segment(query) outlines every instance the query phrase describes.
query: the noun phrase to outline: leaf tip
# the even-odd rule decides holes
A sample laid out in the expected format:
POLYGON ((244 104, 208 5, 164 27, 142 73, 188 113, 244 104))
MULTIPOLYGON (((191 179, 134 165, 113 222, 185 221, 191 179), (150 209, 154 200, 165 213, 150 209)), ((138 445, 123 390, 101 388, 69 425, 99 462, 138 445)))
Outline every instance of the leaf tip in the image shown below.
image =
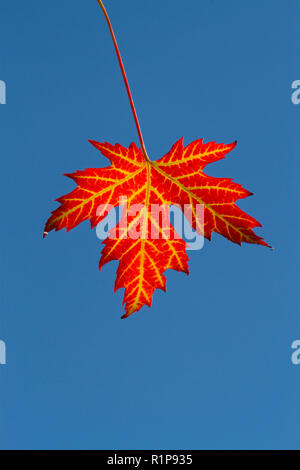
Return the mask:
POLYGON ((129 317, 133 312, 126 312, 125 314, 121 316, 121 319, 125 319, 129 317))
POLYGON ((101 144, 98 142, 94 140, 88 139, 88 142, 94 146, 96 148, 101 151, 99 147, 101 144))

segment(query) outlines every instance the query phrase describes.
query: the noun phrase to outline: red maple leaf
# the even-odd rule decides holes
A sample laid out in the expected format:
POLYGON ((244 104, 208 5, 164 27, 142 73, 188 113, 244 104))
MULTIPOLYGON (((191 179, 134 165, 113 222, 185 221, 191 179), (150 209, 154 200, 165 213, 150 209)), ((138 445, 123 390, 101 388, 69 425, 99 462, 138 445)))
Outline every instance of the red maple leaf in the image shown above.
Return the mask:
POLYGON ((125 83, 141 144, 141 150, 133 142, 128 149, 118 144, 91 142, 106 157, 111 161, 111 166, 103 168, 91 168, 66 175, 74 180, 77 186, 72 192, 57 199, 61 205, 53 211, 45 226, 44 237, 50 231, 65 228, 69 231, 85 220, 90 220, 92 229, 106 217, 107 211, 122 205, 123 215, 116 228, 110 231, 109 237, 103 242, 105 246, 102 252, 99 267, 113 260, 119 260, 115 289, 125 288, 124 300, 126 313, 122 318, 127 317, 145 305, 151 306, 154 289, 166 290, 165 270, 172 269, 188 273, 188 258, 186 252, 186 243, 170 224, 169 207, 175 205, 182 209, 191 226, 199 234, 210 240, 212 232, 216 232, 237 244, 244 242, 270 246, 254 233, 253 228, 262 225, 244 212, 234 203, 239 199, 248 197, 251 193, 228 178, 217 178, 206 175, 203 171, 206 165, 224 158, 235 146, 236 142, 229 144, 205 143, 201 140, 197 140, 184 147, 182 139, 175 143, 169 152, 159 160, 151 162, 147 154, 125 72, 114 34, 108 17, 101 0, 97 0, 104 13, 111 32, 125 83))
POLYGON ((237 244, 245 242, 269 246, 251 230, 261 224, 241 210, 235 203, 237 199, 244 198, 252 194, 228 178, 218 178, 206 175, 203 170, 206 165, 221 159, 235 147, 236 143, 226 145, 213 142, 205 143, 201 140, 197 140, 185 147, 181 138, 164 157, 157 161, 146 160, 142 152, 133 142, 128 149, 118 144, 114 146, 107 143, 91 142, 105 156, 111 161, 111 166, 104 168, 91 168, 67 175, 77 183, 77 187, 70 193, 58 199, 61 204, 52 214, 45 226, 45 234, 54 229, 59 230, 65 227, 68 231, 89 218, 92 229, 105 218, 108 209, 119 206, 126 196, 126 209, 113 235, 106 239, 100 262, 100 267, 112 260, 119 260, 115 289, 125 288, 126 317, 138 310, 144 305, 151 305, 153 292, 157 288, 165 290, 166 280, 163 274, 167 268, 188 273, 186 244, 170 226, 167 208, 172 205, 191 208, 190 212, 185 212, 193 229, 210 240, 213 230, 237 244), (204 219, 197 218, 197 204, 204 207, 204 219), (158 218, 154 208, 162 208, 162 217, 158 218), (157 232, 155 237, 151 236, 156 227, 157 232))

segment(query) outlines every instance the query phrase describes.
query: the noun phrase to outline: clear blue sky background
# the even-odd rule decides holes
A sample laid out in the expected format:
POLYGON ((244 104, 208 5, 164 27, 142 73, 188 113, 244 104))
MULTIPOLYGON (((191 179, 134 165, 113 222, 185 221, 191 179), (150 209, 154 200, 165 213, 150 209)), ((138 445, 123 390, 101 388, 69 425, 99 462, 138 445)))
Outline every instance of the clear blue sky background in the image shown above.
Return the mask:
POLYGON ((70 232, 52 233, 42 241, 43 225, 56 204, 52 201, 74 187, 61 173, 107 164, 104 158, 88 143, 88 138, 126 145, 137 138, 124 87, 104 18, 95 0, 40 2, 29 0, 25 2, 0 2, 0 79, 7 83, 7 104, 0 107, 1 197, 1 299, 0 338, 7 343, 7 366, 0 366, 0 448, 5 449, 159 448, 163 449, 300 448, 299 419, 300 367, 291 364, 291 342, 300 338, 298 301, 299 225, 299 107, 291 103, 291 82, 299 78, 299 0, 266 0, 254 1, 226 0, 106 0, 117 34, 150 156, 154 160, 167 152, 175 140, 184 135, 186 144, 196 138, 228 142, 238 139, 238 145, 227 159, 209 167, 210 175, 231 177, 256 194, 239 205, 264 224, 257 232, 275 247, 275 252, 259 246, 236 246, 217 235, 199 251, 190 253, 190 276, 174 272, 167 272, 167 293, 155 292, 152 310, 147 308, 121 322, 123 291, 113 294, 116 262, 97 272, 101 244, 87 222, 70 232))

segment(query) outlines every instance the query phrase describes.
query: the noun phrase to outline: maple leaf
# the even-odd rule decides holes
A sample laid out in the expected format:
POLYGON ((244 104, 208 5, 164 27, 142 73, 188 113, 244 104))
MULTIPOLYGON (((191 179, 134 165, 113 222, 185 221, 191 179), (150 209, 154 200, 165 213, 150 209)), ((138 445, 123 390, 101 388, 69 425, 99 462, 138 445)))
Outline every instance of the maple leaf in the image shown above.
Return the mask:
POLYGON ((130 104, 141 145, 141 150, 133 143, 127 149, 118 144, 91 142, 105 156, 111 161, 111 166, 104 168, 91 168, 66 175, 74 180, 77 186, 73 191, 57 200, 61 205, 53 211, 45 226, 44 237, 50 231, 65 228, 69 231, 85 220, 90 220, 92 228, 103 221, 108 211, 121 205, 123 209, 122 218, 106 239, 100 260, 99 267, 113 260, 119 260, 115 289, 125 288, 124 300, 126 313, 122 318, 127 317, 145 305, 151 306, 154 289, 166 290, 165 270, 172 269, 188 273, 188 261, 185 242, 170 224, 169 207, 173 205, 184 209, 184 214, 193 228, 198 234, 210 239, 212 232, 217 232, 235 243, 247 242, 268 246, 266 242, 254 233, 253 228, 261 225, 256 220, 242 211, 234 202, 252 194, 228 178, 216 178, 202 173, 206 165, 221 159, 236 146, 236 142, 226 145, 213 142, 205 143, 201 140, 197 140, 183 148, 183 139, 179 140, 164 157, 157 161, 149 161, 129 85, 113 29, 102 0, 97 0, 106 19, 114 45, 130 104), (202 214, 198 211, 200 205, 203 209, 202 214))
POLYGON ((164 273, 168 268, 188 273, 188 261, 185 242, 170 224, 168 209, 171 205, 191 207, 186 215, 192 227, 201 235, 210 239, 212 232, 216 232, 237 244, 244 242, 268 246, 266 242, 254 233, 253 228, 262 225, 240 209, 234 202, 253 194, 228 178, 218 178, 206 175, 203 170, 207 164, 220 160, 235 147, 236 142, 226 145, 213 142, 205 143, 201 140, 197 140, 184 147, 181 138, 164 157, 156 161, 145 159, 143 152, 133 142, 128 149, 118 144, 114 145, 90 141, 106 157, 111 161, 111 166, 103 168, 91 168, 66 175, 74 180, 77 186, 73 191, 57 200, 61 204, 52 214, 46 224, 44 236, 50 231, 65 228, 69 231, 85 220, 90 220, 92 229, 105 218, 108 209, 117 207, 126 197, 126 206, 121 219, 116 228, 104 242, 105 247, 102 252, 99 267, 113 260, 119 260, 115 289, 125 288, 124 300, 126 313, 122 318, 127 317, 145 305, 151 306, 153 291, 158 288, 166 291, 166 281, 164 273), (204 219, 197 217, 197 204, 204 207, 204 219), (162 208, 162 215, 159 219, 152 210, 152 206, 162 208), (155 237, 151 237, 153 226, 157 232, 155 237))

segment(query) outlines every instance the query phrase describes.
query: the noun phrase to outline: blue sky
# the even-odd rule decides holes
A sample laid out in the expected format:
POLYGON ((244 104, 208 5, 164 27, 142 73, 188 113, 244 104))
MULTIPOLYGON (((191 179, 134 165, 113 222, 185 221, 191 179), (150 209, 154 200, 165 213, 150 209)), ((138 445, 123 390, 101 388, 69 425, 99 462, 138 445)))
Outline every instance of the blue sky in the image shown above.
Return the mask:
POLYGON ((275 247, 274 252, 259 246, 236 246, 217 235, 199 251, 189 252, 191 276, 167 271, 167 293, 155 292, 152 309, 145 309, 121 322, 123 292, 112 293, 117 263, 111 263, 98 273, 101 244, 87 222, 66 235, 64 230, 42 239, 43 225, 56 204, 52 200, 74 188, 62 173, 105 164, 105 159, 88 143, 89 139, 127 144, 138 139, 107 27, 96 1, 61 0, 50 3, 31 1, 1 3, 0 34, 0 77, 7 85, 7 105, 0 105, 0 146, 2 165, 1 296, 0 339, 7 343, 7 364, 0 366, 0 448, 5 449, 153 449, 278 449, 299 448, 299 415, 300 367, 291 364, 291 343, 300 337, 298 284, 299 243, 298 176, 300 170, 298 136, 300 106, 291 103, 291 82, 300 78, 298 49, 300 4, 297 0, 224 1, 218 0, 105 1, 116 31, 150 157, 155 160, 167 152, 175 140, 184 135, 186 144, 196 138, 239 143, 228 158, 209 167, 208 174, 233 178, 255 194, 239 205, 264 225, 256 231, 275 247))

